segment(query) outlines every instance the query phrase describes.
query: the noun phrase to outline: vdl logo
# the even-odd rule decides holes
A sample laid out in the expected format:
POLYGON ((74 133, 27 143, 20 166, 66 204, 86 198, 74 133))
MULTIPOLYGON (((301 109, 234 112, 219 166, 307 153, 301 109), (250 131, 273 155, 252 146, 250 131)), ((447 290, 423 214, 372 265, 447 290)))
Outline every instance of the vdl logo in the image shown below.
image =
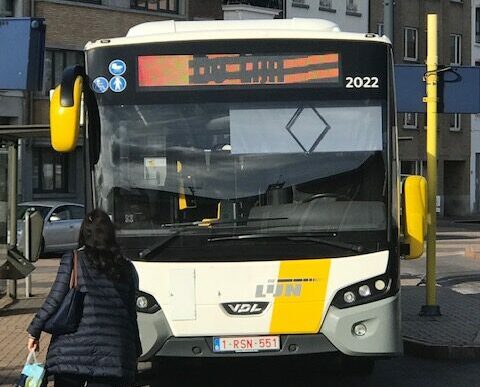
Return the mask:
POLYGON ((269 304, 268 302, 232 302, 230 303, 221 303, 222 306, 228 314, 237 316, 240 315, 257 315, 263 313, 267 308, 269 304))
POLYGON ((289 279, 280 279, 276 280, 270 279, 267 284, 257 284, 256 289, 255 297, 260 298, 264 298, 271 294, 274 297, 300 297, 302 292, 303 286, 306 283, 313 283, 319 280, 316 278, 293 278, 289 279))

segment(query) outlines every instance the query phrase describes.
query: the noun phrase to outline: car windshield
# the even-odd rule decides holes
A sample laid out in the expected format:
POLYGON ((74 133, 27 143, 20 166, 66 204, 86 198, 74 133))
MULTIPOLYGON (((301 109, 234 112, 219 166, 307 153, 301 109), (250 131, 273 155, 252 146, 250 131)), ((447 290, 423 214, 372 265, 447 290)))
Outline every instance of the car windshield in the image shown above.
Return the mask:
POLYGON ((173 227, 188 227, 190 232, 201 234, 207 226, 220 229, 245 227, 256 232, 293 232, 382 230, 386 229, 386 165, 383 108, 381 101, 342 101, 317 101, 194 103, 155 105, 118 105, 100 106, 101 122, 101 154, 95 169, 97 204, 111 213, 120 233, 136 235, 168 232, 173 227))
POLYGON ((31 212, 38 211, 39 211, 43 219, 45 219, 48 213, 48 212, 53 208, 48 206, 32 205, 21 205, 17 206, 17 220, 21 220, 24 219, 25 213, 28 210, 33 211, 31 212))

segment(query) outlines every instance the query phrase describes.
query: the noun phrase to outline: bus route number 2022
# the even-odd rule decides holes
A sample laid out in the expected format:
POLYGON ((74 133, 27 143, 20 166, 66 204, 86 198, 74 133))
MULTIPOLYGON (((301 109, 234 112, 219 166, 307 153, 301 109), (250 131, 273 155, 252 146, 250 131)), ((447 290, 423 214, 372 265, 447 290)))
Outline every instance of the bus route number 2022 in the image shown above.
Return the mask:
POLYGON ((371 76, 359 77, 350 77, 348 76, 344 79, 346 79, 346 88, 379 88, 379 81, 378 77, 371 76))

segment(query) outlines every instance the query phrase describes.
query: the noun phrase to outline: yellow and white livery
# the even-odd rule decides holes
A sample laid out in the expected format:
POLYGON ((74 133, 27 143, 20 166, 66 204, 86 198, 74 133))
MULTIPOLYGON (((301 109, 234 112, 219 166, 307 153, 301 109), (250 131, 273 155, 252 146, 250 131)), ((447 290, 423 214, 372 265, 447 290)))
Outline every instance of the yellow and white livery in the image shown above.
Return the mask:
POLYGON ((86 70, 78 66, 66 70, 62 83, 56 90, 51 105, 52 145, 59 151, 72 151, 82 130, 87 157, 87 195, 89 207, 100 206, 110 214, 118 229, 118 238, 126 255, 133 260, 139 276, 137 307, 144 361, 164 356, 205 357, 271 356, 329 352, 370 369, 375 358, 401 354, 399 298, 399 257, 416 258, 423 252, 426 185, 422 177, 409 177, 400 191, 391 42, 374 34, 341 33, 333 22, 294 19, 250 21, 154 22, 133 27, 125 37, 91 42, 86 45, 86 70), (85 126, 80 127, 80 98, 82 91, 86 114, 85 126))

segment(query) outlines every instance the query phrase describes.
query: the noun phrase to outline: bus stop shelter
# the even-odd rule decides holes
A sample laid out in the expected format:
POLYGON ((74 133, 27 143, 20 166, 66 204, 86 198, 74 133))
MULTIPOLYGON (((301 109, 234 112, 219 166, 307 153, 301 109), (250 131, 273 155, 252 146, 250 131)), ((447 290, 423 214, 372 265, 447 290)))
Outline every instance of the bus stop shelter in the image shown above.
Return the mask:
POLYGON ((30 138, 45 138, 49 137, 50 131, 49 125, 0 125, 0 169, 1 173, 0 206, 0 287, 5 285, 5 279, 8 283, 7 293, 13 298, 17 297, 16 280, 27 276, 33 271, 34 267, 25 257, 16 250, 17 242, 17 218, 16 214, 18 193, 18 149, 20 140, 30 138))

